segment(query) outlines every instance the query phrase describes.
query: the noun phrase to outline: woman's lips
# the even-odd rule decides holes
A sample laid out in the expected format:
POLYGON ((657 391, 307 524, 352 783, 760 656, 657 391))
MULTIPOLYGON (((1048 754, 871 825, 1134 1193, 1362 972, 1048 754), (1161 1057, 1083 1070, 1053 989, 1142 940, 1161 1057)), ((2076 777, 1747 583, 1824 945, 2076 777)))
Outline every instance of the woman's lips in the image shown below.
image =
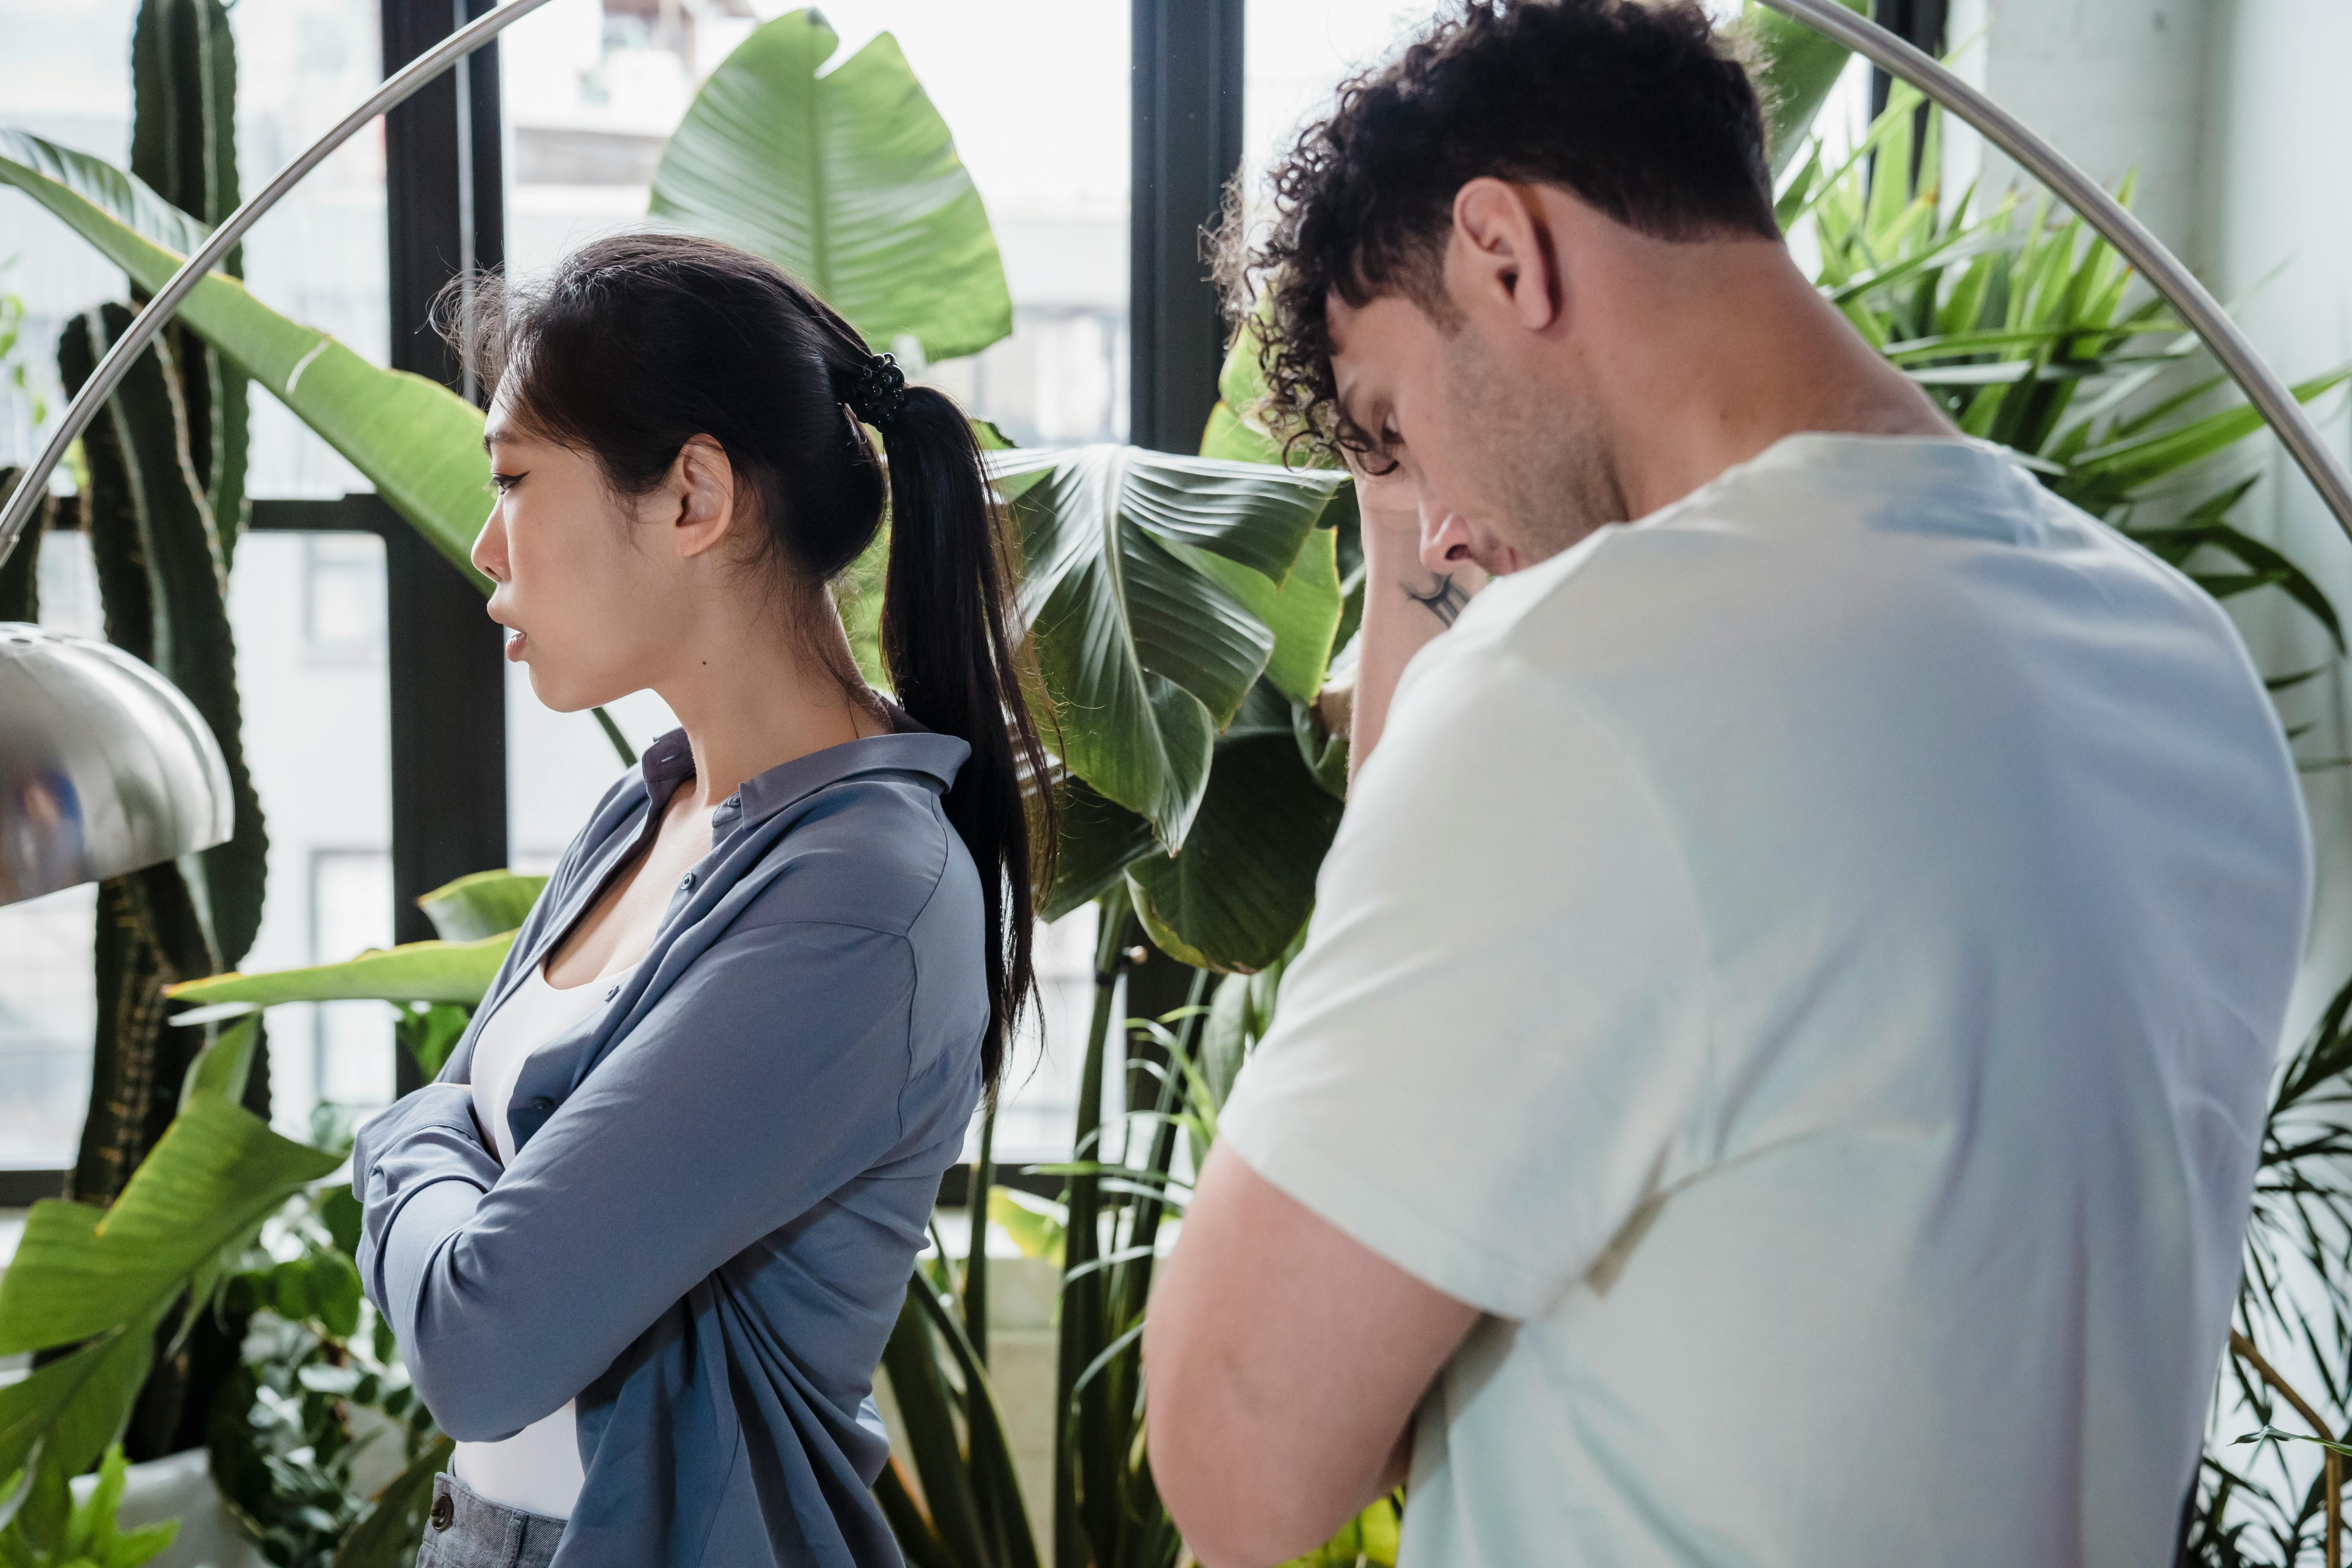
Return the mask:
POLYGON ((527 635, 519 628, 509 628, 505 647, 505 657, 510 661, 520 661, 527 642, 527 635))

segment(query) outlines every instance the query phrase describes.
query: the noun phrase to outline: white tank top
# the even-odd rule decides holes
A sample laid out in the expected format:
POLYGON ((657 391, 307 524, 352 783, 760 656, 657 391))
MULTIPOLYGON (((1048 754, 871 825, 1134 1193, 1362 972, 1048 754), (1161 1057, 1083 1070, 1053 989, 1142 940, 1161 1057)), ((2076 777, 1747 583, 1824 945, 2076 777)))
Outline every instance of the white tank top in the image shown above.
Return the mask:
MULTIPOLYGON (((507 1115, 523 1067, 532 1053, 586 1017, 601 1005, 613 982, 632 964, 577 986, 558 989, 548 983, 537 966, 486 1021, 476 1040, 471 1069, 473 1109, 501 1165, 510 1164, 517 1152, 507 1115)), ((456 1443, 452 1468, 458 1480, 488 1501, 545 1517, 568 1520, 584 1479, 577 1446, 574 1401, 508 1438, 494 1442, 456 1443)))

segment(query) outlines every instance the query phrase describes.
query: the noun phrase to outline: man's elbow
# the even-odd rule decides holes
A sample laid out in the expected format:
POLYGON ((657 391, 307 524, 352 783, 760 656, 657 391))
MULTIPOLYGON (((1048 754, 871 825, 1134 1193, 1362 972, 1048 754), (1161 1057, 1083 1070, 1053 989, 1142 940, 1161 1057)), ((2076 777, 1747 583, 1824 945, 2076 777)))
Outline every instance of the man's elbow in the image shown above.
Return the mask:
POLYGON ((1194 1558, 1206 1568, 1267 1568, 1307 1552, 1327 1541, 1352 1511, 1347 1500, 1320 1495, 1321 1489, 1276 1449, 1283 1447, 1275 1435, 1253 1428, 1217 1386, 1213 1372, 1188 1376, 1183 1356, 1170 1346, 1156 1347, 1149 1327, 1144 1337, 1148 1449, 1155 1487, 1194 1558))

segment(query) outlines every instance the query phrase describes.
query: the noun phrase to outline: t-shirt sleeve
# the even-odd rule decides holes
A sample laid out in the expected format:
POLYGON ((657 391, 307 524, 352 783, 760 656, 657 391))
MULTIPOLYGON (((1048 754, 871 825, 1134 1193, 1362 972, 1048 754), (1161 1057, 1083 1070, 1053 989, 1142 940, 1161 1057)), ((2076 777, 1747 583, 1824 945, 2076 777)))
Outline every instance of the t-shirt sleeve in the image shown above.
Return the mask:
POLYGON ((1691 881, 1666 814, 1625 745, 1555 682, 1508 657, 1448 658, 1433 647, 1409 674, 1377 754, 1367 763, 1318 881, 1318 910, 1305 951, 1285 976, 1271 1031, 1239 1076, 1218 1133, 1257 1173, 1361 1243, 1442 1291, 1500 1317, 1537 1317, 1588 1272, 1652 1194, 1708 1082, 1706 953, 1691 881))

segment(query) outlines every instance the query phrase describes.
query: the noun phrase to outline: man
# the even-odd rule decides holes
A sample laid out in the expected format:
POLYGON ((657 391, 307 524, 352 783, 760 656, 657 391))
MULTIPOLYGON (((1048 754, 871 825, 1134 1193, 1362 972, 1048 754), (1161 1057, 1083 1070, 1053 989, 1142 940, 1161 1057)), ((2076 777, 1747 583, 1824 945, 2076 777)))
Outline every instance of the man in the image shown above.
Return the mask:
POLYGON ((1419 531, 1366 502, 1370 600, 1358 741, 1386 719, 1323 872, 1314 932, 1223 1117, 1145 1333, 1152 1463, 1162 1495, 1208 1568, 1247 1568, 1299 1553, 1408 1476, 1402 1564, 2157 1564, 2169 1561, 2236 1283, 2266 1081, 2306 922, 2308 847, 2294 769, 2261 684, 2223 615, 2186 581, 1958 432, 1804 280, 1777 236, 1754 94, 1693 1, 1507 0, 1438 24, 1390 68, 1353 84, 1276 173, 1276 221, 1259 252, 1275 402, 1412 499, 1419 531), (1423 640, 1386 714, 1381 670, 1423 640), (1470 567, 1496 580, 1462 609, 1470 567))

